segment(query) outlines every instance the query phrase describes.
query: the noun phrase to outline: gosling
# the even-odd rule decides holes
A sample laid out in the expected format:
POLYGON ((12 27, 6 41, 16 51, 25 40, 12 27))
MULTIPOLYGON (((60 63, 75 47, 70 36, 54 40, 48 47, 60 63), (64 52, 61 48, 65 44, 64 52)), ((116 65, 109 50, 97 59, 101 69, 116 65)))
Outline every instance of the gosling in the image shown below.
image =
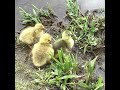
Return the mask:
POLYGON ((62 33, 62 38, 61 38, 57 40, 53 43, 53 48, 55 52, 55 58, 59 49, 60 50, 62 48, 64 53, 66 54, 70 53, 72 48, 73 48, 74 44, 74 41, 71 36, 72 36, 72 33, 70 31, 66 30, 62 33))
POLYGON ((33 46, 32 53, 32 61, 34 65, 34 66, 39 67, 43 66, 48 63, 50 63, 50 61, 52 57, 53 55, 54 57, 54 50, 51 43, 51 39, 52 39, 51 35, 50 35, 47 33, 46 33, 42 35, 38 43, 37 43, 33 46))

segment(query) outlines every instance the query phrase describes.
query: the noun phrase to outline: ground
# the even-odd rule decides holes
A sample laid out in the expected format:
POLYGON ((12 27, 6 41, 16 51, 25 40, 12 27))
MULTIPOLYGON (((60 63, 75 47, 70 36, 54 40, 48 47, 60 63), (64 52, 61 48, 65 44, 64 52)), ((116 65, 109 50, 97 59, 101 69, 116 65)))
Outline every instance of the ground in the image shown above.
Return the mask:
MULTIPOLYGON (((33 76, 33 72, 38 72, 38 69, 37 69, 33 66, 32 61, 28 56, 31 50, 26 45, 22 46, 24 45, 18 45, 18 43, 15 43, 15 84, 16 90, 59 90, 58 88, 50 86, 46 85, 48 86, 43 85, 39 86, 40 85, 35 85, 32 83, 33 79, 32 74, 33 76)), ((46 29, 46 33, 47 32, 53 36, 54 38, 62 32, 66 26, 67 23, 63 23, 65 22, 59 20, 58 18, 47 20, 45 20, 44 17, 42 23, 44 23, 46 29)), ((96 49, 95 53, 98 55, 99 55, 99 59, 97 61, 95 68, 95 75, 96 77, 100 75, 104 78, 103 79, 105 84, 105 48, 99 48, 101 49, 96 49)), ((86 53, 86 55, 84 55, 81 53, 79 53, 78 56, 78 62, 81 63, 82 63, 88 60, 93 57, 93 54, 91 53, 86 53)), ((16 35, 14 36, 19 37, 19 35, 21 31, 20 31, 23 27, 22 24, 21 26, 17 28, 16 26, 16 29, 17 33, 14 34, 16 35), (17 30, 18 28, 19 30, 18 32, 17 30), (22 25, 22 28, 21 27, 22 25)), ((42 76, 45 72, 45 71, 49 66, 48 64, 47 66, 39 71, 39 74, 40 72, 42 76)), ((73 52, 74 53, 78 53, 74 51, 77 49, 74 45, 72 53, 73 52)), ((17 24, 18 26, 18 22, 17 20, 17 24)))
MULTIPOLYGON (((31 83, 32 85, 31 81, 33 80, 32 77, 31 75, 30 77, 30 73, 37 71, 37 69, 35 69, 32 63, 32 61, 29 57, 29 60, 27 57, 29 54, 31 50, 26 45, 22 46, 24 45, 17 45, 16 43, 15 47, 16 45, 15 52, 15 80, 17 85, 22 84, 23 84, 24 89, 23 87, 23 89, 15 89, 17 90, 44 90, 43 88, 44 88, 46 87, 41 86, 36 87, 36 86, 33 85, 32 87, 31 83), (42 89, 41 89, 40 88, 42 87, 42 89)), ((95 52, 98 56, 99 54, 99 60, 98 58, 95 70, 96 75, 94 76, 98 76, 101 75, 103 77, 104 81, 105 84, 105 54, 104 50, 105 52, 104 48, 101 48, 95 51, 97 52, 95 52)), ((55 22, 48 26, 44 26, 47 28, 46 32, 50 33, 55 39, 57 35, 62 32, 65 26, 63 23, 59 22, 56 20, 53 21, 55 22)), ((86 53, 86 55, 78 54, 78 62, 81 63, 86 62, 84 61, 88 60, 94 56, 90 53, 86 53)), ((73 53, 77 53, 74 50, 77 47, 74 47, 73 51, 73 53)), ((49 90, 52 90, 54 89, 50 89, 50 88, 49 86, 49 90)), ((43 71, 45 69, 44 67, 43 71)), ((41 71, 42 73, 44 72, 42 71, 41 71)))

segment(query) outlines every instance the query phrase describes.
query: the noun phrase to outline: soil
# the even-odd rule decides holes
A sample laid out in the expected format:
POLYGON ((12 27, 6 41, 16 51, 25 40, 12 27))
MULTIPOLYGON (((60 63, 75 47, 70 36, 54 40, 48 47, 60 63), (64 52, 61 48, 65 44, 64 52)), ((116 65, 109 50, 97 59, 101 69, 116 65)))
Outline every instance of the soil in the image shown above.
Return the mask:
MULTIPOLYGON (((55 87, 48 86, 49 87, 45 86, 43 85, 44 86, 39 86, 35 87, 37 86, 30 87, 28 86, 31 86, 31 81, 34 79, 29 75, 29 71, 32 72, 39 70, 37 69, 33 66, 32 61, 28 56, 31 50, 30 49, 30 48, 25 45, 24 46, 20 44, 15 43, 15 82, 18 82, 26 86, 27 87, 25 87, 21 89, 17 89, 20 90, 47 90, 47 89, 45 89, 46 87, 49 89, 48 90, 59 90, 61 90, 55 87)), ((68 21, 63 20, 63 21, 59 19, 56 17, 57 18, 46 19, 43 17, 41 17, 42 22, 46 29, 45 32, 48 32, 51 36, 52 34, 53 38, 58 38, 55 36, 60 36, 61 32, 64 30, 67 25, 68 21)), ((99 59, 97 61, 95 68, 95 72, 94 76, 95 78, 99 76, 100 74, 103 78, 104 82, 105 85, 105 49, 104 47, 102 48, 96 49, 95 51, 96 55, 99 55, 99 59)), ((95 56, 91 53, 86 53, 84 56, 82 53, 78 53, 78 58, 78 62, 81 64, 90 59, 91 58, 92 58, 95 56)), ((18 37, 19 37, 19 35, 21 31, 24 27, 23 26, 19 24, 18 29, 17 26, 15 32, 16 30, 15 36, 18 37)), ((74 46, 74 48, 72 52, 72 53, 76 53, 78 52, 75 52, 78 48, 74 46)), ((49 65, 45 67, 45 68, 49 67, 49 65)), ((17 23, 18 25, 18 20, 17 23)), ((25 4, 24 2, 23 4, 25 4)), ((16 2, 17 4, 17 1, 16 2)), ((44 68, 43 69, 44 71, 44 68)))
MULTIPOLYGON (((33 71, 37 68, 34 68, 34 67, 30 59, 31 58, 27 59, 28 54, 29 56, 30 51, 31 51, 29 47, 25 46, 24 47, 20 45, 18 45, 16 44, 15 52, 16 68, 15 66, 16 70, 15 75, 15 80, 18 82, 24 81, 24 83, 28 83, 29 85, 30 81, 32 81, 31 77, 29 77, 28 73, 25 73, 26 68, 27 69, 33 71), (23 65, 23 67, 21 66, 19 65, 23 65)), ((105 84, 105 54, 104 50, 105 52, 104 48, 99 48, 101 49, 95 51, 96 55, 99 55, 99 59, 97 61, 96 65, 95 69, 96 67, 95 75, 97 78, 100 74, 103 78, 105 84)), ((47 32, 53 36, 55 38, 63 31, 66 25, 67 24, 62 23, 64 22, 59 22, 57 19, 51 21, 55 21, 52 24, 44 24, 45 23, 47 23, 47 22, 43 22, 44 26, 45 25, 46 31, 44 32, 47 32)), ((89 60, 89 59, 94 57, 92 53, 86 53, 86 55, 80 54, 78 54, 78 62, 81 64, 88 60, 89 60)), ((78 53, 74 51, 76 50, 74 50, 71 52, 75 54, 76 53, 78 53)), ((34 90, 38 90, 40 89, 33 89, 34 90)), ((76 47, 73 48, 76 49, 78 48, 76 47)), ((48 23, 49 23, 49 19, 48 21, 47 19, 48 22, 48 23)), ((41 89, 40 90, 43 90, 43 88, 41 89)), ((40 88, 42 87, 37 87, 40 88)), ((50 88, 48 89, 50 90, 50 88)), ((19 34, 18 35, 19 37, 19 34)))

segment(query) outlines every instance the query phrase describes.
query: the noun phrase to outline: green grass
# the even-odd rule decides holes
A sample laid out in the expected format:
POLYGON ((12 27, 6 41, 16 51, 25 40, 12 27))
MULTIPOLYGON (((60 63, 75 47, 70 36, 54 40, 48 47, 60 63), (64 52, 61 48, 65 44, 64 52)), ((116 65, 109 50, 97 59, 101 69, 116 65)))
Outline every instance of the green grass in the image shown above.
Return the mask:
POLYGON ((72 55, 68 55, 66 56, 61 49, 60 51, 59 49, 58 54, 58 59, 55 59, 53 56, 53 60, 56 61, 52 64, 51 65, 49 69, 50 70, 48 70, 44 73, 41 74, 40 72, 33 72, 32 76, 34 80, 33 81, 34 83, 38 83, 42 85, 45 84, 43 85, 47 85, 47 84, 55 86, 61 88, 63 90, 65 90, 69 87, 67 86, 69 81, 75 78, 78 78, 83 76, 79 75, 76 74, 78 70, 78 64, 74 56, 72 55))
MULTIPOLYGON (((95 65, 96 63, 97 57, 96 57, 84 64, 84 70, 87 72, 83 74, 82 75, 77 72, 81 71, 81 68, 77 61, 77 56, 76 54, 76 58, 73 54, 65 55, 62 50, 59 50, 58 53, 58 59, 56 59, 53 57, 54 62, 47 68, 43 70, 32 70, 27 68, 24 64, 25 63, 18 63, 16 62, 17 67, 16 68, 16 72, 20 70, 23 70, 23 73, 27 75, 27 77, 31 78, 32 80, 28 83, 23 84, 24 81, 16 81, 15 86, 16 90, 29 90, 35 88, 39 89, 40 88, 43 86, 45 86, 47 88, 49 86, 54 87, 58 87, 62 89, 60 90, 66 90, 71 89, 82 88, 90 90, 102 90, 103 86, 104 86, 102 77, 99 77, 94 83, 91 79, 92 75, 93 77, 95 65), (86 78, 83 78, 84 77, 86 78)), ((17 61, 19 61, 18 59, 17 61)))
POLYGON ((40 23, 41 22, 40 17, 47 17, 45 18, 49 17, 50 19, 50 15, 53 14, 53 10, 49 7, 48 6, 48 10, 43 10, 41 7, 40 9, 36 7, 36 6, 32 4, 33 10, 32 8, 33 13, 30 13, 24 10, 23 8, 19 7, 19 11, 21 16, 21 19, 20 19, 23 25, 24 23, 25 25, 29 23, 36 24, 36 23, 40 23))
MULTIPOLYGON (((79 90, 83 88, 85 89, 92 90, 102 90, 103 86, 104 88, 103 80, 101 76, 98 77, 96 81, 92 81, 91 78, 93 77, 96 61, 98 56, 97 56, 91 60, 90 60, 84 64, 85 68, 83 69, 86 71, 84 75, 79 75, 78 73, 81 69, 83 67, 80 67, 77 61, 77 54, 75 57, 73 54, 65 55, 62 50, 59 50, 58 53, 58 59, 55 59, 53 56, 54 63, 51 64, 48 69, 38 71, 36 70, 31 71, 31 70, 26 69, 24 73, 28 74, 32 79, 30 86, 29 86, 25 84, 24 85, 20 82, 16 82, 15 85, 16 90, 27 90, 27 87, 38 86, 44 85, 47 89, 47 85, 61 88, 61 90, 67 90, 71 89, 75 90, 76 88, 79 90)), ((104 44, 104 39, 103 41, 102 35, 96 35, 100 32, 102 32, 102 34, 105 30, 105 18, 99 18, 94 16, 88 15, 80 16, 79 13, 80 10, 78 5, 76 1, 70 0, 66 0, 67 4, 67 15, 71 18, 70 21, 69 25, 67 25, 66 29, 71 31, 73 34, 74 35, 73 38, 75 41, 75 43, 83 54, 84 54, 87 52, 92 52, 94 47, 104 44)), ((36 23, 41 22, 40 17, 50 17, 50 15, 52 11, 49 7, 48 10, 45 10, 37 8, 35 5, 31 5, 33 6, 33 13, 29 13, 20 7, 20 13, 22 17, 21 21, 22 21, 23 24, 32 23, 36 23)), ((24 65, 21 65, 20 63, 18 70, 25 69, 24 65)), ((16 43, 20 43, 18 39, 18 38, 15 39, 16 43)))
POLYGON ((82 80, 78 82, 80 88, 84 88, 88 90, 103 90, 104 86, 103 81, 103 79, 100 75, 98 79, 96 82, 92 83, 89 84, 89 85, 83 82, 82 80))
POLYGON ((89 84, 90 83, 90 79, 91 79, 93 72, 94 74, 95 63, 97 59, 98 56, 97 55, 94 59, 88 62, 88 65, 86 65, 86 74, 87 72, 86 84, 89 84))
POLYGON ((105 28, 105 18, 99 17, 101 18, 96 17, 93 15, 86 15, 88 14, 82 15, 84 14, 80 15, 79 16, 80 10, 80 9, 78 5, 76 0, 66 0, 67 10, 68 14, 67 12, 67 15, 69 18, 68 18, 70 21, 69 25, 67 25, 66 29, 71 31, 72 32, 74 36, 75 44, 79 44, 78 48, 79 47, 82 53, 83 51, 84 55, 86 52, 93 52, 93 47, 95 47, 99 45, 99 46, 103 46, 104 42, 104 38, 103 40, 102 35, 98 35, 101 37, 96 37, 96 33, 99 32, 104 32, 105 28), (69 19, 70 17, 71 19, 69 19))
POLYGON ((41 22, 39 18, 39 17, 34 9, 33 10, 33 14, 29 13, 23 9, 24 8, 19 7, 19 11, 21 16, 21 19, 20 19, 22 23, 23 24, 32 23, 37 24, 35 23, 40 23, 41 22))
POLYGON ((99 88, 103 88, 104 85, 103 82, 102 78, 100 76, 96 82, 91 81, 91 78, 94 73, 95 61, 96 63, 97 57, 92 60, 91 60, 88 62, 87 63, 85 66, 86 74, 84 75, 80 75, 76 73, 81 70, 79 69, 80 65, 79 67, 77 60, 77 58, 76 58, 71 54, 72 55, 68 54, 70 55, 65 55, 62 50, 59 50, 58 53, 58 59, 55 59, 53 56, 53 60, 56 61, 50 65, 49 70, 48 68, 45 72, 39 71, 32 72, 31 76, 33 79, 33 81, 31 81, 35 84, 36 83, 39 85, 50 85, 55 86, 61 88, 61 90, 66 90, 71 88, 72 89, 78 88, 78 87, 81 88, 85 88, 89 90, 99 90, 99 88), (86 77, 85 80, 81 78, 86 77), (76 84, 77 86, 76 88, 76 84), (82 79, 79 79, 80 78, 82 79))
POLYGON ((34 12, 36 11, 37 12, 39 17, 43 16, 44 17, 50 17, 50 13, 52 12, 51 9, 45 10, 41 9, 43 8, 40 9, 36 7, 36 6, 32 4, 32 5, 34 9, 33 8, 34 12))
POLYGON ((79 46, 78 46, 85 55, 86 51, 88 52, 92 52, 92 50, 93 52, 92 47, 94 47, 98 45, 102 45, 100 44, 105 42, 101 40, 103 39, 100 37, 96 37, 96 33, 100 32, 99 31, 103 32, 105 28, 104 22, 104 18, 99 18, 99 19, 93 16, 87 15, 89 16, 83 16, 85 17, 79 16, 77 17, 69 16, 73 19, 69 22, 71 23, 66 27, 66 29, 71 31, 73 33, 74 37, 73 37, 75 41, 75 44, 79 44, 79 46))
POLYGON ((66 0, 67 5, 66 3, 67 7, 67 15, 69 16, 73 16, 77 17, 79 14, 79 6, 76 1, 77 0, 66 0))
POLYGON ((78 82, 79 86, 83 88, 85 88, 89 90, 103 90, 104 84, 103 85, 103 80, 101 76, 99 76, 96 82, 92 82, 91 80, 92 76, 94 73, 95 64, 98 56, 97 56, 92 60, 88 61, 85 65, 86 74, 86 78, 85 82, 81 80, 81 81, 78 82))
POLYGON ((67 86, 68 80, 72 80, 70 79, 81 77, 81 76, 76 74, 76 73, 78 70, 78 64, 76 60, 73 55, 65 55, 62 50, 59 50, 58 53, 58 59, 52 58, 54 59, 56 63, 52 64, 51 67, 52 78, 50 78, 49 83, 53 85, 57 85, 56 86, 61 88, 62 90, 66 90, 67 86))

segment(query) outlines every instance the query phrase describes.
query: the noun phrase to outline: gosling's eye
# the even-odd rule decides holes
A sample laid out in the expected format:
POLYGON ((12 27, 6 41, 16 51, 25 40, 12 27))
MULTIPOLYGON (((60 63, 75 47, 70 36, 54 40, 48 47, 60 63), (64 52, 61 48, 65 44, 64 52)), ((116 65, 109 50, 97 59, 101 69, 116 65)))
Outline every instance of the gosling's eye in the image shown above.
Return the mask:
POLYGON ((49 42, 51 41, 49 40, 48 40, 49 42))

